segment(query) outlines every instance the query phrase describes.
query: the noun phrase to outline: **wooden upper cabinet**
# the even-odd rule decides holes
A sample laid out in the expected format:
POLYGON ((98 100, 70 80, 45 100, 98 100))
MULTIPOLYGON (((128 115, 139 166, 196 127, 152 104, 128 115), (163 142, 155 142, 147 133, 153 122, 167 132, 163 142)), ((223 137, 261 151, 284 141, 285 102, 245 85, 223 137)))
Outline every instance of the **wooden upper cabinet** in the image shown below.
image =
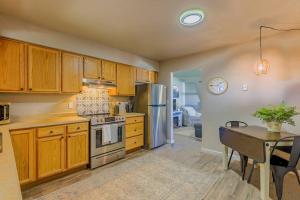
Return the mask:
POLYGON ((154 71, 149 71, 149 79, 150 83, 157 83, 158 81, 158 73, 154 71))
POLYGON ((0 91, 23 91, 25 86, 25 45, 22 43, 0 38, 0 72, 1 76, 0 81, 0 91))
POLYGON ((23 130, 11 131, 11 136, 14 152, 18 174, 19 180, 21 185, 34 181, 36 176, 35 171, 36 171, 35 164, 35 152, 34 145, 35 147, 34 134, 34 129, 26 129, 28 130, 23 130))
POLYGON ((84 78, 97 79, 101 79, 101 60, 94 58, 88 57, 84 57, 84 78))
POLYGON ((70 53, 63 52, 62 55, 62 92, 71 93, 77 93, 81 92, 82 87, 83 67, 83 58, 82 56, 70 53))
POLYGON ((117 64, 113 62, 104 60, 102 60, 102 79, 106 81, 110 81, 114 83, 116 83, 116 78, 117 64))
POLYGON ((29 91, 36 92, 60 92, 61 84, 61 55, 60 51, 48 48, 41 47, 32 45, 28 45, 28 83, 29 91))
POLYGON ((117 64, 117 95, 122 96, 135 96, 135 88, 136 72, 136 68, 127 65, 121 64, 117 64))
POLYGON ((66 144, 64 135, 60 135, 56 136, 53 136, 41 138, 37 139, 37 167, 38 165, 37 172, 37 178, 39 179, 53 175, 64 171, 65 169, 66 151, 65 142, 66 144))
POLYGON ((136 77, 136 81, 138 82, 142 82, 146 83, 150 82, 149 77, 149 71, 145 69, 139 68, 136 69, 136 75, 137 73, 136 77))

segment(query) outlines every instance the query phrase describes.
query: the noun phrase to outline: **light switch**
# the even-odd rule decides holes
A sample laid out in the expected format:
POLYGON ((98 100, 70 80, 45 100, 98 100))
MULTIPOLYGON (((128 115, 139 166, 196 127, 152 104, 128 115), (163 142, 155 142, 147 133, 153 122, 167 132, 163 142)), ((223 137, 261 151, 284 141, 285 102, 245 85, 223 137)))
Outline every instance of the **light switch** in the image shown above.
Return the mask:
POLYGON ((242 84, 241 90, 244 91, 248 91, 248 85, 246 84, 242 84))

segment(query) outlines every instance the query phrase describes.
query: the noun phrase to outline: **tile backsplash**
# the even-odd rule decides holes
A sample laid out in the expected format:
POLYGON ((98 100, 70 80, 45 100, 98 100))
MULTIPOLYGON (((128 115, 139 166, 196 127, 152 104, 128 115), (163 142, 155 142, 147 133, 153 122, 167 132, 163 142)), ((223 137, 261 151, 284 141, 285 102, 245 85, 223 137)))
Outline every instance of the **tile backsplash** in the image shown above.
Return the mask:
POLYGON ((77 111, 78 115, 102 114, 108 113, 110 113, 110 107, 111 103, 109 95, 108 90, 104 88, 88 87, 84 87, 82 93, 77 95, 76 99, 77 105, 77 111))

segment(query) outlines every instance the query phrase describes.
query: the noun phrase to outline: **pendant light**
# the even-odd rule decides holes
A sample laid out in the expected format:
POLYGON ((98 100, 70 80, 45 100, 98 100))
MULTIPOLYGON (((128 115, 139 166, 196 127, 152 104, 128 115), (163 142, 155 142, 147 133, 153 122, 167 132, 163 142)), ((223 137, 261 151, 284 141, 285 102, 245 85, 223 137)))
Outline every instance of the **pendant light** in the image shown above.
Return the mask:
POLYGON ((258 75, 267 74, 269 70, 270 66, 268 60, 264 59, 262 53, 262 29, 265 28, 277 31, 300 31, 300 29, 297 28, 293 29, 279 29, 267 26, 260 26, 260 38, 259 42, 260 52, 260 56, 258 61, 255 67, 255 73, 258 75))

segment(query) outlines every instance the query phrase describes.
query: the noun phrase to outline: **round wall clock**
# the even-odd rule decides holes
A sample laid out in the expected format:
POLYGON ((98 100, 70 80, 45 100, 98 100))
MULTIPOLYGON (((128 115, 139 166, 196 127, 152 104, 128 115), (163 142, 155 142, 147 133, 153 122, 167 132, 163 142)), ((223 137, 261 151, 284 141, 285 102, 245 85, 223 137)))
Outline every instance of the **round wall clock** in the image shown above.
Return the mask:
POLYGON ((208 90, 213 94, 219 95, 225 93, 228 87, 228 85, 227 81, 220 77, 214 77, 216 78, 212 78, 208 83, 208 90))

